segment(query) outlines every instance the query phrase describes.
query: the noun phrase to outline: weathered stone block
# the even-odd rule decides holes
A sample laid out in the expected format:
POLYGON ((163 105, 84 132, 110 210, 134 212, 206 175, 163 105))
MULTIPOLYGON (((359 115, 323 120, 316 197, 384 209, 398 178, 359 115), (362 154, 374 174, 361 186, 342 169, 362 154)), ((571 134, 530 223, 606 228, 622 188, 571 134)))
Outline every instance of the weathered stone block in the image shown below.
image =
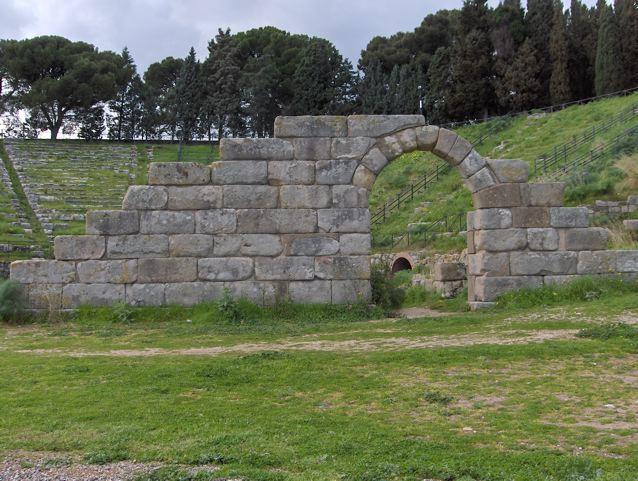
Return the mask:
POLYGON ((559 237, 557 229, 547 228, 530 228, 528 231, 528 248, 535 251, 553 251, 558 249, 559 245, 559 237))
POLYGON ((75 262, 44 260, 24 260, 22 261, 15 261, 10 264, 10 279, 19 283, 29 284, 33 283, 50 284, 64 284, 74 282, 76 278, 75 262))
POLYGON ((164 292, 165 294, 165 284, 133 284, 131 285, 127 285, 125 291, 126 303, 133 306, 163 306, 165 302, 164 292))
POLYGON ((227 287, 230 289, 232 297, 236 299, 245 299, 263 306, 273 305, 287 298, 287 283, 270 282, 262 281, 243 281, 227 283, 227 287))
POLYGON ((318 226, 320 231, 325 232, 362 233, 368 233, 370 228, 370 214, 368 209, 360 208, 347 208, 343 209, 322 209, 318 211, 318 226))
POLYGON ((433 275, 435 281, 449 281, 466 280, 466 268, 465 264, 456 262, 438 262, 434 264, 433 275))
POLYGON ((131 258, 160 257, 169 255, 169 244, 167 235, 127 235, 123 236, 112 236, 107 239, 107 258, 116 259, 131 258))
POLYGON ((523 250, 527 245, 527 233, 526 229, 502 229, 487 231, 475 231, 474 235, 474 239, 477 251, 484 250, 492 252, 523 250))
POLYGON ((277 207, 278 201, 279 191, 278 187, 255 185, 223 186, 223 206, 226 208, 273 208, 277 207))
POLYGON ((307 257, 300 256, 296 257, 277 257, 273 258, 267 257, 255 258, 255 278, 258 280, 310 280, 314 278, 314 257, 307 257))
POLYGON ((239 251, 242 256, 276 256, 281 254, 284 248, 280 235, 266 234, 242 234, 240 237, 240 246, 239 251))
POLYGON ((336 138, 332 139, 331 154, 331 159, 350 159, 361 160, 375 142, 375 139, 367 137, 348 137, 344 138, 336 138))
POLYGON ((220 208, 222 205, 222 188, 218 186, 189 186, 185 187, 168 187, 168 209, 175 210, 190 210, 211 209, 220 208))
POLYGON ((240 233, 307 233, 316 232, 317 228, 317 211, 310 209, 248 209, 237 211, 237 231, 240 233))
POLYGON ((97 307, 110 306, 125 301, 125 286, 116 284, 69 284, 63 287, 62 296, 62 309, 71 309, 86 305, 97 307))
POLYGON ((140 219, 140 234, 187 234, 194 233, 195 229, 195 214, 191 211, 175 211, 162 210, 158 211, 142 211, 140 219))
POLYGON ((404 151, 401 143, 397 135, 388 135, 377 140, 376 148, 390 161, 396 158, 401 155, 404 151))
POLYGON ((327 235, 312 234, 308 235, 290 235, 284 236, 284 242, 286 245, 285 256, 305 256, 328 255, 333 255, 338 253, 340 245, 339 241, 335 237, 335 235, 327 235))
POLYGON ((139 232, 139 215, 137 211, 133 211, 99 210, 88 212, 86 218, 86 233, 96 235, 116 235, 135 234, 139 232))
POLYGON ((104 255, 106 248, 106 244, 105 237, 88 235, 82 236, 73 235, 69 236, 57 236, 54 240, 54 255, 57 260, 75 260, 100 259, 104 255))
POLYGON ((368 256, 323 256, 315 258, 315 267, 314 269, 316 277, 320 279, 370 279, 370 260, 368 256))
POLYGON ((219 185, 245 185, 266 184, 268 175, 268 162, 259 160, 252 161, 250 160, 238 161, 216 161, 211 164, 211 183, 219 185))
POLYGON ((477 193, 484 190, 496 185, 496 181, 492 173, 489 168, 484 167, 468 178, 463 182, 469 190, 473 193, 477 193))
POLYGON ((472 254, 476 253, 475 239, 474 231, 469 231, 469 229, 466 233, 466 238, 467 252, 468 254, 472 254))
POLYGON ((544 276, 543 278, 544 284, 549 286, 554 285, 561 285, 572 282, 581 277, 582 276, 576 275, 558 275, 556 276, 544 276))
POLYGON ((478 209, 501 207, 517 207, 522 205, 521 199, 520 184, 516 183, 510 183, 506 184, 500 184, 485 188, 473 194, 474 207, 478 209))
POLYGON ((485 167, 486 163, 482 156, 475 151, 476 150, 471 150, 469 154, 458 165, 458 169, 462 177, 467 179, 472 176, 485 167))
POLYGON ((287 184, 298 185, 300 184, 307 185, 313 184, 315 180, 315 161, 272 161, 268 163, 268 182, 272 185, 289 185, 287 184))
POLYGON ((492 171, 501 183, 522 183, 528 181, 530 169, 528 163, 520 160, 491 159, 487 161, 492 171))
POLYGON ((375 147, 368 152, 362 159, 361 164, 364 165, 376 174, 377 174, 387 165, 388 161, 387 159, 379 149, 375 147))
POLYGON ((623 223, 624 226, 628 231, 633 232, 638 231, 638 220, 632 219, 627 219, 629 220, 624 220, 623 223))
POLYGON ((563 205, 563 201, 565 185, 564 183, 529 183, 521 186, 522 199, 524 205, 534 206, 555 207, 559 207, 563 205))
POLYGON ((349 185, 336 185, 332 187, 332 206, 340 208, 354 208, 358 207, 363 208, 368 208, 369 190, 360 187, 349 185))
POLYGON ((168 199, 168 193, 166 187, 158 186, 137 185, 133 186, 129 186, 123 201, 123 210, 157 210, 166 208, 168 199))
POLYGON ((578 256, 576 252, 512 252, 510 255, 510 270, 512 275, 553 275, 576 274, 577 270, 578 256))
POLYGON ((370 302, 372 295, 370 281, 366 280, 332 280, 332 304, 351 304, 359 302, 370 302))
POLYGON ((638 195, 629 195, 627 199, 627 203, 630 205, 638 205, 638 195))
POLYGON ((165 285, 165 301, 166 305, 177 305, 189 307, 201 303, 219 299, 223 294, 224 282, 189 282, 187 283, 173 283, 165 285))
POLYGON ((26 300, 30 309, 45 309, 51 311, 55 311, 62 308, 62 296, 63 284, 32 284, 28 286, 23 286, 27 289, 26 296, 26 300))
POLYGON ((617 271, 617 251, 598 251, 594 252, 586 251, 582 251, 578 253, 578 261, 577 270, 578 274, 590 275, 591 274, 611 274, 617 271))
POLYGON ((207 210, 197 211, 195 217, 195 232, 203 234, 211 234, 232 233, 236 231, 237 227, 237 214, 235 210, 229 209, 214 209, 212 210, 207 210))
POLYGON ((468 255, 467 258, 467 274, 471 276, 488 276, 492 277, 497 276, 510 276, 509 257, 509 253, 505 252, 501 253, 493 253, 482 251, 476 254, 468 255))
POLYGON ((331 159, 330 155, 332 139, 330 138, 293 138, 291 141, 293 146, 294 158, 298 160, 316 160, 331 159))
POLYGON ((551 227, 561 228, 565 228, 588 227, 589 223, 589 218, 588 209, 584 207, 552 207, 550 210, 550 221, 551 227))
POLYGON ((450 130, 444 128, 440 128, 439 131, 437 142, 433 150, 434 154, 442 158, 447 160, 447 156, 450 151, 454 145, 458 137, 456 133, 450 130))
POLYGON ((137 260, 91 260, 77 263, 77 278, 79 283, 127 284, 136 282, 138 273, 137 264, 137 260))
POLYGON ((353 115, 348 117, 348 137, 378 137, 408 128, 421 126, 425 125, 425 120, 423 116, 419 115, 353 115))
POLYGON ((430 125, 415 128, 417 142, 417 146, 419 150, 427 151, 431 151, 434 147, 438 139, 439 131, 439 127, 430 125))
POLYGON ((191 258, 147 258, 138 260, 138 283, 159 283, 186 282, 195 281, 197 278, 197 259, 191 258))
POLYGON ((224 257, 222 258, 213 258, 199 259, 198 264, 199 279, 210 281, 238 281, 250 278, 253 274, 253 259, 245 257, 224 257))
POLYGON ((288 290, 290 300, 295 303, 314 304, 327 304, 331 303, 331 282, 329 281, 313 280, 315 281, 296 281, 290 282, 288 290))
POLYGON ((356 160, 348 159, 338 159, 336 160, 321 160, 316 163, 316 182, 319 184, 350 184, 358 164, 356 160))
POLYGON ((495 301, 498 297, 507 292, 520 289, 529 289, 541 287, 543 283, 542 276, 512 276, 508 277, 476 277, 474 286, 475 296, 478 301, 487 302, 495 301))
POLYGON ((524 227, 537 228, 548 227, 550 224, 550 217, 548 208, 544 207, 515 207, 511 209, 512 213, 512 217, 513 227, 524 227))
POLYGON ((195 185, 206 184, 210 182, 210 167, 202 164, 185 162, 164 162, 160 163, 151 163, 148 175, 148 185, 195 185))
POLYGON ((403 152, 411 152, 417 149, 417 142, 415 129, 409 128, 400 131, 394 134, 398 140, 401 146, 403 152))
POLYGON ((255 160, 259 159, 266 160, 293 160, 293 147, 290 141, 277 138, 223 138, 220 142, 220 158, 223 160, 255 160))
POLYGON ((339 238, 340 254, 345 255, 369 255, 371 250, 371 234, 341 234, 339 238))
POLYGON ((326 208, 331 206, 332 202, 331 190, 329 186, 320 185, 310 186, 303 186, 291 185, 280 187, 280 208, 326 208))
POLYGON ((512 211, 509 209, 494 208, 492 209, 481 209, 474 211, 468 212, 468 230, 479 230, 504 229, 512 227, 512 211))
POLYGON ((347 118, 343 116, 279 116, 275 119, 274 130, 275 137, 344 137, 348 135, 347 118))
POLYGON ((459 165, 468 155, 472 150, 472 145, 466 140, 461 137, 457 137, 456 141, 446 156, 446 160, 452 165, 459 165))
POLYGON ((169 236, 169 251, 171 257, 209 257, 213 255, 214 241, 213 236, 204 234, 178 234, 169 236))
POLYGON ((634 272, 638 272, 638 250, 617 250, 616 253, 617 263, 616 268, 617 272, 625 273, 634 272))
POLYGON ((363 165, 359 165, 354 174, 352 183, 355 186, 363 188, 367 190, 371 190, 374 183, 376 179, 376 176, 373 172, 363 165))
POLYGON ((609 233, 608 229, 597 227, 591 227, 587 228, 578 228, 561 230, 559 246, 560 250, 577 251, 590 251, 603 250, 607 248, 609 233))

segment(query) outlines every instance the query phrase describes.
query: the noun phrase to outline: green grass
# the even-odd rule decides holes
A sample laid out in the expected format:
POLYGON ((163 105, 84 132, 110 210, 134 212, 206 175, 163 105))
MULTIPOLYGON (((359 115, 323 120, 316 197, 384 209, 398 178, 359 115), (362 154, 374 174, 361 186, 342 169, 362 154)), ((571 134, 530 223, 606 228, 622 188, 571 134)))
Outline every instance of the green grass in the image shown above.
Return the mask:
POLYGON ((568 480, 625 481, 638 479, 638 440, 635 434, 635 380, 636 342, 624 335, 576 337, 573 333, 638 316, 638 294, 611 292, 587 302, 572 300, 547 309, 496 310, 437 318, 365 321, 375 313, 359 311, 353 316, 324 308, 282 307, 284 312, 253 310, 242 323, 207 313, 211 305, 184 310, 141 309, 125 322, 116 321, 110 310, 84 310, 65 322, 13 326, 0 324, 0 454, 21 450, 75 455, 86 462, 99 463, 128 459, 169 465, 145 480, 162 481, 184 479, 305 480, 445 480, 506 481, 568 480), (493 340, 523 338, 541 330, 566 333, 564 339, 517 345, 484 344, 423 346, 387 344, 487 337, 493 340), (164 355, 123 357, 108 354, 112 349, 172 349, 164 355), (175 464, 219 466, 219 471, 197 478, 175 464), (177 349, 226 348, 217 356, 185 354, 177 349), (338 349, 299 350, 304 342, 319 346, 345 346, 338 349), (32 349, 54 349, 38 354, 32 349))

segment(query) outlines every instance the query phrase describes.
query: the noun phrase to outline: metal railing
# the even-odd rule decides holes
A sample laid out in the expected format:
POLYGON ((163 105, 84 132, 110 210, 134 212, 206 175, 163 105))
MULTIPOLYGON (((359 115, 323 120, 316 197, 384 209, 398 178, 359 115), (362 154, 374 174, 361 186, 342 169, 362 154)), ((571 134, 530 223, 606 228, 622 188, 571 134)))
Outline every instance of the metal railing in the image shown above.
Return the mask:
POLYGON ((374 243, 379 246, 385 246, 393 248, 397 247, 401 245, 409 247, 415 244, 422 243, 426 245, 438 236, 443 234, 458 233, 466 230, 467 224, 467 211, 455 214, 448 214, 432 220, 427 220, 413 229, 408 228, 404 233, 398 234, 391 234, 380 239, 377 237, 374 243))

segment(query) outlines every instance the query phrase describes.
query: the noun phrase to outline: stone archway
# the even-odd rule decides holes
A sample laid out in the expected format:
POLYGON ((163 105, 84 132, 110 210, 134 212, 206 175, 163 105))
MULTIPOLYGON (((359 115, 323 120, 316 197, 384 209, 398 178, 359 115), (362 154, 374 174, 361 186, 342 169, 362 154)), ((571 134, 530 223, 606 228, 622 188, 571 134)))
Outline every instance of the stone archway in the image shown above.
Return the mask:
POLYGON ((392 262, 391 269, 391 273, 393 274, 400 271, 409 270, 413 270, 414 266, 408 257, 403 255, 397 255, 392 262))

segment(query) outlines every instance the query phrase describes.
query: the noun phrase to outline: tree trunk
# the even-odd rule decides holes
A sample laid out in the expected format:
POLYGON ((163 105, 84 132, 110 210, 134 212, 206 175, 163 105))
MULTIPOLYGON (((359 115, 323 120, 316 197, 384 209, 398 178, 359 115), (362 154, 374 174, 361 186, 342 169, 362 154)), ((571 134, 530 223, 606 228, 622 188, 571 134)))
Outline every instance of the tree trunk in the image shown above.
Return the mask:
POLYGON ((50 128, 51 136, 51 140, 57 140, 57 138, 60 128, 60 126, 51 126, 50 128))

